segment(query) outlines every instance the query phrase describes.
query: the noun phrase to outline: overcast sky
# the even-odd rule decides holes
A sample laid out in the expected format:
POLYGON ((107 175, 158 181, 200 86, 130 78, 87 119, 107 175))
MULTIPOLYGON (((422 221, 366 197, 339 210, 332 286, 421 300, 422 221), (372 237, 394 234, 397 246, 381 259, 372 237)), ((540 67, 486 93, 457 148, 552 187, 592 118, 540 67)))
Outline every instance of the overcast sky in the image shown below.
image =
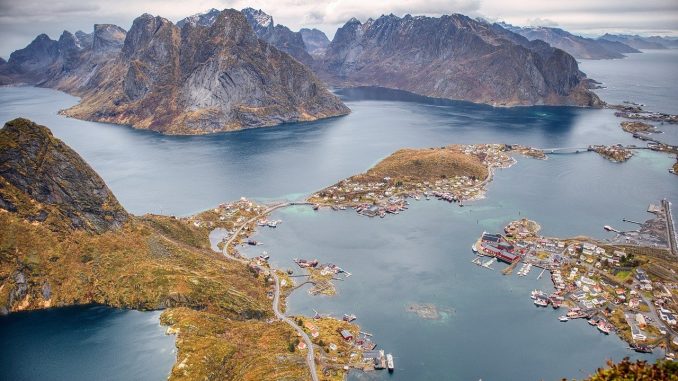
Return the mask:
POLYGON ((297 30, 302 27, 315 27, 324 31, 331 38, 338 27, 353 16, 363 21, 369 18, 391 13, 401 16, 405 14, 438 16, 442 14, 461 13, 473 17, 479 16, 495 21, 504 21, 517 25, 557 26, 582 35, 593 36, 609 32, 636 33, 648 35, 678 35, 678 0, 451 0, 328 0, 320 1, 298 0, 252 0, 248 1, 210 0, 118 0, 114 1, 94 0, 0 0, 0 56, 7 58, 12 51, 24 47, 39 33, 46 33, 56 40, 63 30, 91 32, 94 23, 114 23, 128 30, 134 18, 144 13, 158 15, 176 21, 186 16, 213 8, 230 8, 241 9, 248 6, 263 10, 273 16, 275 22, 297 30))

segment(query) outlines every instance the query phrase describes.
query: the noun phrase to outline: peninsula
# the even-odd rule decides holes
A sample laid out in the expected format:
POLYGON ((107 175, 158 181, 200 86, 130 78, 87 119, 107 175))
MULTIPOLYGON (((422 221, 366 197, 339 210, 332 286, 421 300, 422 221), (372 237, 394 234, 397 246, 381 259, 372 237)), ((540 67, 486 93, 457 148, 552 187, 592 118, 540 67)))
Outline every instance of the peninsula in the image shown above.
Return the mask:
POLYGON ((361 347, 351 338, 359 336, 359 326, 329 316, 310 320, 285 317, 284 298, 278 291, 293 284, 290 279, 265 263, 234 256, 232 249, 222 253, 210 249, 209 234, 218 227, 234 234, 229 241, 234 245, 246 239, 256 226, 255 221, 270 212, 270 208, 242 199, 187 218, 155 215, 134 216, 125 211, 103 181, 79 155, 51 134, 47 128, 25 119, 16 119, 6 123, 0 131, 0 261, 0 314, 72 305, 95 304, 143 310, 164 310, 160 320, 170 334, 176 334, 177 359, 170 375, 170 380, 189 380, 211 378, 235 380, 264 379, 304 380, 309 378, 309 366, 313 372, 312 379, 341 380, 345 374, 345 366, 364 367, 361 347), (341 336, 341 331, 352 332, 350 341, 341 336), (306 342, 301 340, 305 331, 313 337, 306 342))

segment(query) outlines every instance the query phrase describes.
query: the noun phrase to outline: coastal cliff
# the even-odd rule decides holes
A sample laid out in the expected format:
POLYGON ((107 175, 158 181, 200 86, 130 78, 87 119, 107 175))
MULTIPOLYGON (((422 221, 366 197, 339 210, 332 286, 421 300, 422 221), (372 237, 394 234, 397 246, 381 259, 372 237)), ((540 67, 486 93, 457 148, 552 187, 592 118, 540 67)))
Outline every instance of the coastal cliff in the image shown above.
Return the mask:
POLYGON ((41 35, 27 47, 12 54, 8 62, 0 66, 0 79, 5 83, 26 83, 59 89, 81 97, 82 102, 62 113, 82 119, 131 125, 136 128, 148 129, 168 134, 200 134, 276 125, 289 122, 309 121, 346 114, 350 111, 337 97, 330 93, 308 68, 290 56, 258 38, 242 13, 234 10, 223 10, 210 23, 191 20, 183 21, 181 29, 166 19, 145 14, 136 19, 128 33, 114 26, 95 27, 91 44, 86 44, 90 35, 64 32, 59 41, 50 40, 46 35, 41 35))
POLYGON ((393 15, 383 16, 375 20, 370 19, 363 23, 354 18, 341 27, 328 47, 323 60, 314 66, 324 80, 339 86, 378 86, 403 90, 426 96, 462 100, 501 106, 532 105, 554 105, 599 106, 602 102, 588 89, 589 81, 578 68, 576 60, 572 56, 541 41, 530 41, 521 36, 501 28, 457 14, 437 18, 407 15, 401 18, 393 15))

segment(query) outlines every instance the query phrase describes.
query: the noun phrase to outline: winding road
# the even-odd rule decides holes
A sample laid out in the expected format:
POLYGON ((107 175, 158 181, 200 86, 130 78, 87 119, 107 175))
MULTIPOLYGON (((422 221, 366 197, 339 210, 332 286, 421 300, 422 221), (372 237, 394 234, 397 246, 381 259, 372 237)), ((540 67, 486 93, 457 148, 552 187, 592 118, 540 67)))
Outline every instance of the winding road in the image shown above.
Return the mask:
MULTIPOLYGON (((319 381, 317 374, 314 356, 314 348, 312 343, 306 332, 291 319, 280 311, 280 282, 278 276, 272 269, 271 274, 275 282, 275 288, 272 306, 275 316, 293 328, 303 339, 307 347, 307 351, 306 362, 310 372, 312 381, 319 381)), ((270 207, 263 212, 254 217, 246 221, 237 229, 233 233, 223 246, 222 252, 224 256, 232 260, 235 260, 245 264, 249 263, 248 259, 233 256, 229 254, 227 249, 236 239, 245 226, 250 224, 275 210, 288 206, 299 205, 312 205, 312 203, 302 202, 287 202, 270 207)))

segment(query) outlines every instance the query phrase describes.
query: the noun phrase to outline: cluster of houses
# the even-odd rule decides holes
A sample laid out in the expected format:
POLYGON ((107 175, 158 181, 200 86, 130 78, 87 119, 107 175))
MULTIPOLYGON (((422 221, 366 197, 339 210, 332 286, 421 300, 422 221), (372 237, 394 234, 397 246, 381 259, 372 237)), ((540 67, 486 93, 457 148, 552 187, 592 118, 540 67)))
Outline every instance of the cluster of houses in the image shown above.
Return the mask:
MULTIPOLYGON (((368 179, 363 175, 359 175, 341 181, 312 195, 308 200, 320 204, 325 204, 360 207, 360 213, 370 216, 381 216, 385 213, 396 213, 402 209, 403 202, 406 198, 411 197, 418 199, 431 196, 448 201, 472 200, 480 197, 484 191, 483 187, 478 186, 484 181, 473 176, 458 176, 427 181, 404 181, 386 177, 380 180, 368 179)), ((516 160, 506 153, 512 147, 501 144, 481 144, 479 145, 463 145, 452 147, 458 149, 465 154, 476 156, 489 168, 506 168, 514 164, 516 160)), ((519 148, 525 150, 521 145, 519 148)))

